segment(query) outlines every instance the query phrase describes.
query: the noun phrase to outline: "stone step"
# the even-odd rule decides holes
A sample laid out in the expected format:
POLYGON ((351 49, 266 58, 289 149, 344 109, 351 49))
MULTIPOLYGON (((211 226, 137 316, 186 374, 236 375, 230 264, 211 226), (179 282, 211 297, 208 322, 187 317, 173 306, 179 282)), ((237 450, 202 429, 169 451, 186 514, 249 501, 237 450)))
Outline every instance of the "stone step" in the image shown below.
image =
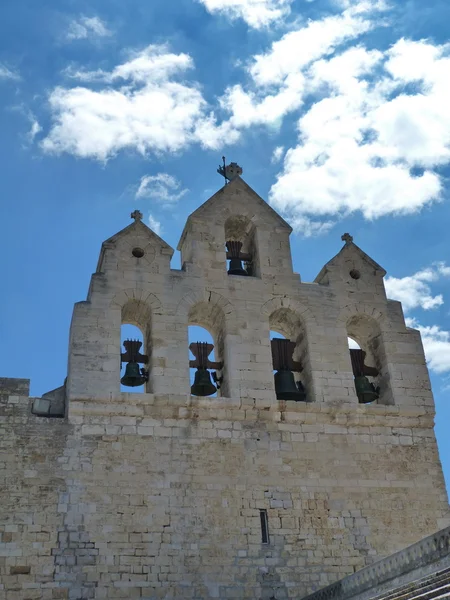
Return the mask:
POLYGON ((372 597, 370 600, 437 600, 441 598, 450 598, 450 569, 446 569, 410 583, 402 586, 392 591, 372 597))

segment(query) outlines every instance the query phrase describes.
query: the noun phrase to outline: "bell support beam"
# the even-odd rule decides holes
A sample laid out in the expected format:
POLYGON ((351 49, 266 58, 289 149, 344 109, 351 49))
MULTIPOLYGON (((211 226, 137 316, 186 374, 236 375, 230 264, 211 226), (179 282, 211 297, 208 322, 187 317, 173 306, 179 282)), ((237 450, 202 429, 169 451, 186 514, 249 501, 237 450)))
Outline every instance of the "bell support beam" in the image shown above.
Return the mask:
POLYGON ((194 342, 190 344, 189 348, 193 355, 194 355, 195 359, 189 361, 189 368, 206 369, 210 369, 221 370, 223 367, 223 362, 218 362, 210 361, 208 357, 214 349, 214 345, 204 342, 194 342))
POLYGON ((303 372, 303 367, 301 363, 293 360, 293 355, 296 346, 295 342, 289 340, 274 338, 276 339, 271 340, 272 362, 274 371, 285 370, 296 372, 303 372))

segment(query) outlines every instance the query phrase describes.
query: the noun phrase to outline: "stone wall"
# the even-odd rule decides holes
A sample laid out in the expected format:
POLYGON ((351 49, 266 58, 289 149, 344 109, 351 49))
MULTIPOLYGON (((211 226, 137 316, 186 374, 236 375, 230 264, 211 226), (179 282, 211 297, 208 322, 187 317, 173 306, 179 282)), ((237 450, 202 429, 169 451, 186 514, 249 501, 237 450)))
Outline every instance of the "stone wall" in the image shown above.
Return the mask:
POLYGON ((0 533, 0 590, 6 600, 64 598, 231 599, 280 600, 299 597, 339 579, 447 525, 447 498, 433 430, 434 404, 419 332, 406 328, 400 303, 387 300, 383 282, 384 271, 345 235, 345 247, 320 272, 314 283, 303 283, 293 271, 289 243, 290 227, 241 180, 235 179, 190 216, 180 242, 183 269, 170 270, 171 248, 135 217, 137 221, 103 243, 96 273, 92 277, 87 299, 75 305, 71 327, 67 378, 63 385, 38 399, 28 398, 28 381, 0 379, 0 533), (217 399, 190 397, 188 325, 206 326, 215 340, 216 359, 223 362, 223 383, 217 399), (271 328, 296 342, 294 358, 302 363, 301 379, 306 389, 307 403, 277 401, 269 340, 271 328), (120 393, 121 324, 136 324, 143 334, 150 375, 145 394, 120 393), (381 395, 377 404, 358 405, 347 338, 352 335, 367 354, 367 365, 377 369, 381 395), (243 235, 246 252, 254 252, 254 277, 227 275, 225 241, 243 235), (270 543, 262 545, 260 511, 267 511, 270 543))
POLYGON ((2 381, 1 399, 0 590, 5 600, 65 598, 166 598, 177 599, 238 598, 271 599, 299 598, 402 548, 447 524, 445 517, 448 506, 434 435, 432 414, 426 407, 364 406, 274 402, 261 409, 254 400, 123 394, 101 399, 80 398, 71 402, 70 420, 40 418, 30 414, 32 400, 10 380, 2 381), (270 544, 261 544, 260 510, 268 510, 270 544))

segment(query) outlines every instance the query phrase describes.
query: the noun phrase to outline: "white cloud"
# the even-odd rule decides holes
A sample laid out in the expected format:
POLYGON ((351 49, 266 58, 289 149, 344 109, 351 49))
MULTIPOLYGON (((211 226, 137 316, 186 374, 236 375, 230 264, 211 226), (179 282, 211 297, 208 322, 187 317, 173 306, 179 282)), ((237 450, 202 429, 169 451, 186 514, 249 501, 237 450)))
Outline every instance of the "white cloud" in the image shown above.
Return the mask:
POLYGON ((275 208, 283 212, 301 216, 344 216, 359 210, 367 220, 386 215, 398 215, 416 212, 428 204, 441 199, 442 180, 432 168, 450 162, 450 88, 447 83, 450 60, 446 55, 447 46, 436 47, 424 42, 408 42, 401 40, 386 54, 361 48, 352 48, 337 56, 315 62, 309 69, 310 92, 323 95, 298 121, 299 144, 286 153, 283 170, 271 190, 270 199, 275 208), (418 74, 412 73, 410 65, 413 59, 418 62, 421 81, 417 83, 418 74), (413 83, 413 76, 417 90, 407 94, 403 92, 405 85, 413 83))
POLYGON ((274 164, 279 162, 281 159, 284 153, 284 146, 279 146, 275 148, 272 154, 271 162, 274 164))
POLYGON ((221 108, 230 113, 229 124, 235 130, 244 129, 254 125, 267 125, 278 128, 283 118, 302 106, 304 97, 310 92, 308 66, 323 56, 330 54, 342 43, 355 39, 375 26, 374 21, 370 18, 373 12, 381 10, 382 4, 374 2, 360 2, 338 15, 311 22, 297 30, 287 33, 279 40, 273 43, 269 51, 263 54, 254 56, 248 70, 253 88, 247 90, 240 84, 229 87, 220 100, 221 108))
POLYGON ((3 79, 15 80, 16 81, 20 80, 20 78, 19 74, 13 71, 4 65, 5 64, 0 63, 0 80, 3 79))
POLYGON ((162 226, 160 222, 150 214, 148 218, 148 222, 150 229, 152 229, 156 234, 160 236, 162 233, 162 226))
POLYGON ((422 326, 414 319, 406 319, 407 326, 420 330, 426 358, 429 369, 438 374, 442 374, 450 371, 450 331, 442 330, 438 325, 428 326, 422 326))
POLYGON ((183 189, 180 182, 174 177, 166 173, 159 173, 155 175, 147 175, 142 177, 136 193, 136 198, 147 198, 156 201, 163 207, 169 207, 178 202, 189 190, 183 189))
POLYGON ((412 275, 401 278, 397 278, 389 276, 385 278, 385 285, 387 296, 392 299, 400 301, 405 312, 419 307, 428 310, 436 308, 444 303, 442 294, 433 295, 429 284, 438 281, 441 276, 450 276, 450 269, 444 262, 438 262, 429 267, 418 272, 412 275))
POLYGON ((66 35, 66 39, 70 41, 98 37, 106 37, 111 35, 111 33, 102 20, 98 16, 92 17, 81 16, 81 17, 71 22, 66 35))
POLYGON ((176 152, 193 143, 200 143, 208 147, 221 145, 234 138, 224 135, 230 128, 215 127, 214 115, 206 115, 207 105, 197 85, 177 82, 174 78, 192 67, 192 60, 185 54, 176 55, 169 52, 165 46, 150 46, 141 52, 133 54, 128 61, 116 67, 109 73, 101 71, 75 74, 89 81, 95 79, 111 83, 120 82, 123 87, 116 88, 110 85, 98 90, 80 86, 72 88, 57 88, 50 94, 49 101, 53 119, 53 126, 42 144, 43 151, 55 153, 67 152, 80 157, 89 157, 104 161, 124 149, 135 150, 145 155, 149 152, 176 152), (206 120, 208 124, 209 137, 202 139, 202 133, 206 120))
POLYGON ((130 81, 136 84, 146 84, 149 80, 162 82, 177 74, 181 74, 188 69, 193 68, 193 62, 190 56, 184 53, 178 54, 170 53, 166 45, 150 45, 140 51, 131 52, 126 62, 117 66, 110 72, 102 70, 92 71, 74 70, 73 67, 66 69, 65 74, 72 78, 87 82, 96 81, 111 83, 119 81, 130 81))
POLYGON ((30 129, 27 134, 28 139, 30 143, 34 142, 35 137, 42 131, 42 128, 38 121, 33 117, 31 117, 31 125, 30 129))
POLYGON ((296 233, 302 234, 305 238, 326 234, 336 223, 332 221, 321 221, 310 219, 309 217, 302 215, 293 215, 288 218, 288 220, 294 231, 296 233))
POLYGON ((212 13, 220 13, 231 19, 242 18, 251 27, 259 29, 281 20, 290 12, 290 5, 294 0, 197 0, 203 4, 208 12, 212 13))
POLYGON ((261 86, 280 84, 288 77, 299 72, 314 61, 333 52, 335 48, 347 41, 354 39, 374 28, 375 24, 371 18, 372 12, 382 8, 379 4, 371 2, 360 2, 356 5, 349 8, 339 15, 329 16, 319 20, 311 21, 304 27, 287 33, 279 40, 273 43, 269 52, 255 56, 249 71, 255 83, 261 86))

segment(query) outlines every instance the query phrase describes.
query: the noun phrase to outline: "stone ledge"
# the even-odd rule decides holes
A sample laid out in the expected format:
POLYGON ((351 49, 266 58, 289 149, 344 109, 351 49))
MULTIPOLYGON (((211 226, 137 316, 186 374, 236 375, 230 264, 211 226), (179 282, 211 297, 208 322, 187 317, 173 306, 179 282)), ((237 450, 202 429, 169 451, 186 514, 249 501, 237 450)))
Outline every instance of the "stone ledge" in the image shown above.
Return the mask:
POLYGON ((110 415, 137 416, 149 415, 149 411, 170 407, 188 410, 212 411, 210 418, 223 418, 213 416, 219 411, 242 411, 242 418, 261 418, 265 420, 296 422, 307 420, 307 422, 321 422, 324 417, 327 423, 330 415, 334 417, 336 426, 349 426, 374 425, 380 423, 380 419, 387 419, 384 424, 394 427, 399 427, 398 418, 415 420, 423 428, 433 427, 435 410, 429 407, 412 407, 377 405, 362 405, 351 403, 334 404, 278 401, 275 399, 269 402, 245 398, 200 397, 187 395, 169 395, 120 393, 101 398, 80 395, 69 402, 69 415, 101 415, 106 416, 110 415))

